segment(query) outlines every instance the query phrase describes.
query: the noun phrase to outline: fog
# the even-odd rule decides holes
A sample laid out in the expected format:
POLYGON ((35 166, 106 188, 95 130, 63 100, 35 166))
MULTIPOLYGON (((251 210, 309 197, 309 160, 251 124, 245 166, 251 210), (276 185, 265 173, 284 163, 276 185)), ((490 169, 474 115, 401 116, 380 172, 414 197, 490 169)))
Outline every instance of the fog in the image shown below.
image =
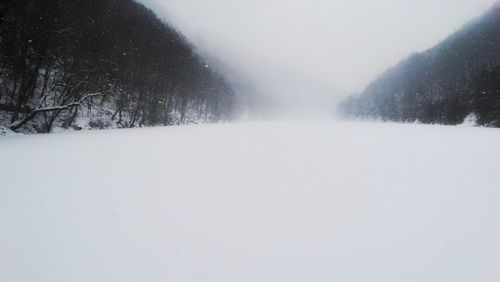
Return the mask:
POLYGON ((436 44, 490 7, 495 0, 325 0, 140 0, 184 34, 198 49, 200 53, 210 59, 214 67, 218 68, 238 85, 238 91, 244 96, 249 98, 249 104, 253 114, 259 116, 285 115, 289 116, 330 115, 333 111, 336 103, 348 95, 362 90, 383 71, 412 53, 422 51, 436 44))

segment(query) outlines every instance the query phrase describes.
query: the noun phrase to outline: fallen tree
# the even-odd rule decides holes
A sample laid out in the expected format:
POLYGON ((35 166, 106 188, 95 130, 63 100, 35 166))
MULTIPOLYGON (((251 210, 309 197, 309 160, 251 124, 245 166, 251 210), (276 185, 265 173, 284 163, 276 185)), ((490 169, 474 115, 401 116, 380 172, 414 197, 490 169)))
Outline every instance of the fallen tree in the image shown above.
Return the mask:
POLYGON ((41 107, 47 97, 42 98, 38 108, 32 111, 23 118, 8 125, 8 128, 14 131, 22 127, 35 118, 38 114, 42 113, 58 111, 60 112, 62 111, 69 110, 80 105, 87 100, 91 98, 105 95, 102 93, 91 93, 84 96, 77 101, 67 104, 58 106, 48 107, 41 107))

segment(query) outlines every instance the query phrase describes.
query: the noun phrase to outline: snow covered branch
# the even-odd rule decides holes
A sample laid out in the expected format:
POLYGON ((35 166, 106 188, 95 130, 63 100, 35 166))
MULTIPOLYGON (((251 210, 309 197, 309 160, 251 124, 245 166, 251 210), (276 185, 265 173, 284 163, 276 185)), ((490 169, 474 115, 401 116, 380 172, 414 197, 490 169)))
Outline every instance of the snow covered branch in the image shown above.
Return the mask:
MULTIPOLYGON (((47 112, 60 111, 68 110, 80 105, 85 101, 91 98, 99 96, 103 96, 105 94, 98 92, 100 93, 93 93, 85 95, 77 101, 65 105, 49 107, 40 108, 41 105, 36 109, 32 111, 24 118, 20 120, 14 122, 8 126, 11 130, 15 131, 23 126, 31 120, 35 118, 38 114, 47 112)), ((42 101, 46 99, 44 98, 42 101)))

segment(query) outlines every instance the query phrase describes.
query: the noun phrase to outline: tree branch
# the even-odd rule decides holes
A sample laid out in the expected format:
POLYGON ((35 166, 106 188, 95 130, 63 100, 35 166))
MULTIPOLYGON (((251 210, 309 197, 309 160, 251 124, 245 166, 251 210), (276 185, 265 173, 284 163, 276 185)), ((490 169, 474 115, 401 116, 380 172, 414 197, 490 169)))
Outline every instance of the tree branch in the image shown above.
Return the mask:
MULTIPOLYGON (((43 108, 38 108, 29 113, 25 118, 14 122, 8 126, 10 129, 14 131, 20 128, 30 121, 35 118, 37 114, 41 113, 57 111, 61 111, 68 110, 72 108, 80 105, 85 101, 88 99, 98 96, 102 96, 105 94, 98 92, 100 93, 94 93, 88 94, 84 96, 77 101, 65 105, 59 106, 49 107, 43 108)), ((42 100, 42 101, 45 100, 45 96, 42 100)), ((40 103, 39 107, 42 105, 40 103)))

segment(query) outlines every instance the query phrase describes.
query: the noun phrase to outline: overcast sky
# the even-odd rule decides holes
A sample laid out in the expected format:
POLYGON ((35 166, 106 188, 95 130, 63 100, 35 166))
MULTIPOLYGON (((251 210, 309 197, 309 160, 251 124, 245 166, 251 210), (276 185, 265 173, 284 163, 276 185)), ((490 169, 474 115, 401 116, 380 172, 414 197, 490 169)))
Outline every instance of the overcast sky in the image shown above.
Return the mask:
POLYGON ((172 22, 196 44, 224 60, 233 60, 236 65, 259 61, 263 64, 273 63, 281 66, 303 71, 349 92, 361 90, 380 73, 412 52, 421 51, 434 45, 467 22, 480 14, 493 4, 496 0, 140 0, 163 17, 172 22))

